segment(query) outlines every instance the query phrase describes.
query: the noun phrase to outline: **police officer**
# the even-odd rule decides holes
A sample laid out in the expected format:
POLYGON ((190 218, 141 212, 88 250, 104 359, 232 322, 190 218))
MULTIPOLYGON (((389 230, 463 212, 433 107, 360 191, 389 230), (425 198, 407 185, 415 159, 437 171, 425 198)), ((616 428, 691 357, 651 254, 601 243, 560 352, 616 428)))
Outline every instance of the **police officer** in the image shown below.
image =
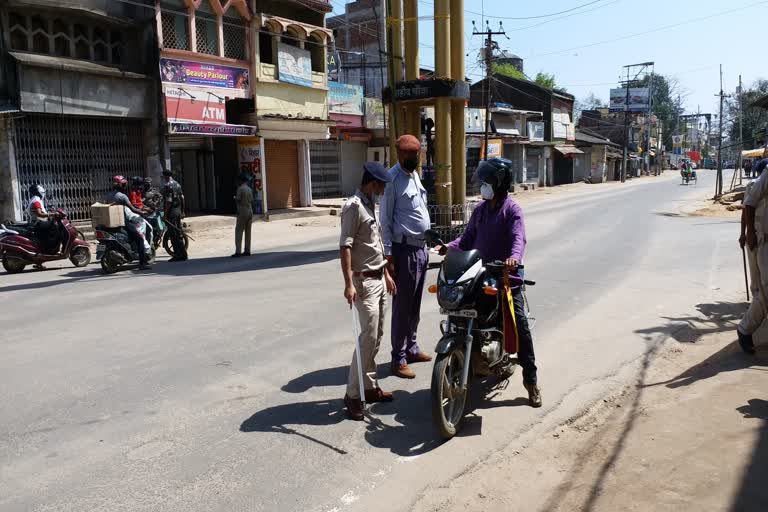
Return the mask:
POLYGON ((185 208, 185 198, 180 184, 174 180, 172 171, 168 170, 163 170, 163 178, 165 182, 163 189, 164 205, 164 217, 165 221, 170 227, 170 237, 173 248, 174 255, 168 262, 186 261, 188 257, 185 246, 182 228, 182 219, 185 208))
MULTIPOLYGON (((376 198, 384 192, 386 183, 391 182, 391 176, 380 163, 370 162, 365 164, 361 186, 345 205, 341 214, 340 252, 342 272, 344 279, 344 296, 350 307, 356 307, 359 314, 361 330, 359 342, 366 403, 393 401, 393 394, 380 390, 376 380, 376 365, 375 360, 384 332, 386 293, 396 294, 395 284, 388 271, 380 229, 375 210, 376 198)), ((359 375, 356 355, 353 355, 349 373, 347 391, 344 400, 348 416, 355 421, 363 421, 363 411, 359 388, 359 375)))

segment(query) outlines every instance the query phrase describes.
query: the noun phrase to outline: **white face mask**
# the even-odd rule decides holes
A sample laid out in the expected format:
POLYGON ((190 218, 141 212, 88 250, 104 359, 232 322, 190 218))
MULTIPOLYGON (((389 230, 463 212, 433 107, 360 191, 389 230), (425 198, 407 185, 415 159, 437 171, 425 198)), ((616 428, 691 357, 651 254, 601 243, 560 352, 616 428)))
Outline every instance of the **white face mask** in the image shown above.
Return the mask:
POLYGON ((492 200, 494 197, 494 192, 493 188, 490 184, 486 183, 482 183, 480 189, 481 197, 485 200, 492 200))

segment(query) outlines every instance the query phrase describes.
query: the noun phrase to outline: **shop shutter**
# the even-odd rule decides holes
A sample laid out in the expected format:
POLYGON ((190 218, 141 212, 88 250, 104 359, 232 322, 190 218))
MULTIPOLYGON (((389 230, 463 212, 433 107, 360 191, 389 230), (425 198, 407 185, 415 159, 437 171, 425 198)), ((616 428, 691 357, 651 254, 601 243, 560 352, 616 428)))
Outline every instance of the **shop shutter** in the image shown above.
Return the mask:
POLYGON ((90 205, 97 201, 103 201, 105 193, 111 189, 111 177, 115 175, 131 176, 145 176, 144 132, 142 121, 116 119, 30 114, 18 118, 14 121, 15 131, 15 144, 20 200, 25 207, 29 200, 28 187, 34 183, 41 184, 47 192, 48 209, 63 208, 73 221, 90 220, 90 205))
POLYGON ((298 141, 288 141, 266 140, 265 145, 267 192, 268 209, 280 209, 300 206, 300 197, 298 167, 298 141))
POLYGON ((180 136, 170 136, 168 139, 171 150, 197 149, 205 147, 206 138, 188 135, 182 135, 180 136))
POLYGON ((332 140, 328 141, 310 141, 310 152, 312 187, 312 195, 313 199, 335 198, 341 196, 341 171, 340 156, 341 144, 339 141, 332 140))

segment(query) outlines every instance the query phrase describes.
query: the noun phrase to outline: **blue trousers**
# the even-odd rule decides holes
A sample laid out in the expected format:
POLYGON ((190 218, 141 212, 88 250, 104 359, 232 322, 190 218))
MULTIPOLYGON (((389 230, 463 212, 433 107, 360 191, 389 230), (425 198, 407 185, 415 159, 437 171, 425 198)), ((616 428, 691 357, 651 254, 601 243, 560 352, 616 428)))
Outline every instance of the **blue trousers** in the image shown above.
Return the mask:
POLYGON ((416 341, 420 315, 421 302, 429 259, 426 249, 410 246, 406 244, 393 243, 392 253, 394 258, 395 280, 397 288, 397 292, 393 300, 392 323, 391 327, 392 359, 392 365, 400 365, 407 362, 408 357, 416 355, 421 351, 416 341))

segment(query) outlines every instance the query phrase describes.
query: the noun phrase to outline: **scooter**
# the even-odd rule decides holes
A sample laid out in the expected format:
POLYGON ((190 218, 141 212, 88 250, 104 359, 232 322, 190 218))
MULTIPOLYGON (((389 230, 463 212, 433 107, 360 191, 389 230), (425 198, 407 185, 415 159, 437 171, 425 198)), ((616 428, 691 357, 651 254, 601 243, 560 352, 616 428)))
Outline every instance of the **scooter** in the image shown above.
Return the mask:
POLYGON ((89 244, 79 237, 79 232, 68 218, 63 210, 57 209, 51 221, 51 229, 56 230, 61 251, 54 253, 44 251, 47 240, 41 240, 37 235, 33 225, 25 224, 18 224, 0 225, 0 254, 2 254, 2 266, 9 273, 20 273, 29 265, 40 266, 48 262, 69 259, 75 267, 85 267, 91 262, 91 252, 89 244))
MULTIPOLYGON (((108 228, 104 226, 97 226, 95 230, 97 241, 97 261, 99 261, 104 272, 110 274, 117 272, 120 268, 128 264, 139 261, 139 248, 129 235, 126 229, 122 227, 118 228, 108 228)), ((150 223, 145 221, 145 238, 148 240, 153 240, 153 229, 150 223)), ((150 248, 148 258, 148 263, 154 263, 156 251, 153 243, 149 243, 150 248)))

